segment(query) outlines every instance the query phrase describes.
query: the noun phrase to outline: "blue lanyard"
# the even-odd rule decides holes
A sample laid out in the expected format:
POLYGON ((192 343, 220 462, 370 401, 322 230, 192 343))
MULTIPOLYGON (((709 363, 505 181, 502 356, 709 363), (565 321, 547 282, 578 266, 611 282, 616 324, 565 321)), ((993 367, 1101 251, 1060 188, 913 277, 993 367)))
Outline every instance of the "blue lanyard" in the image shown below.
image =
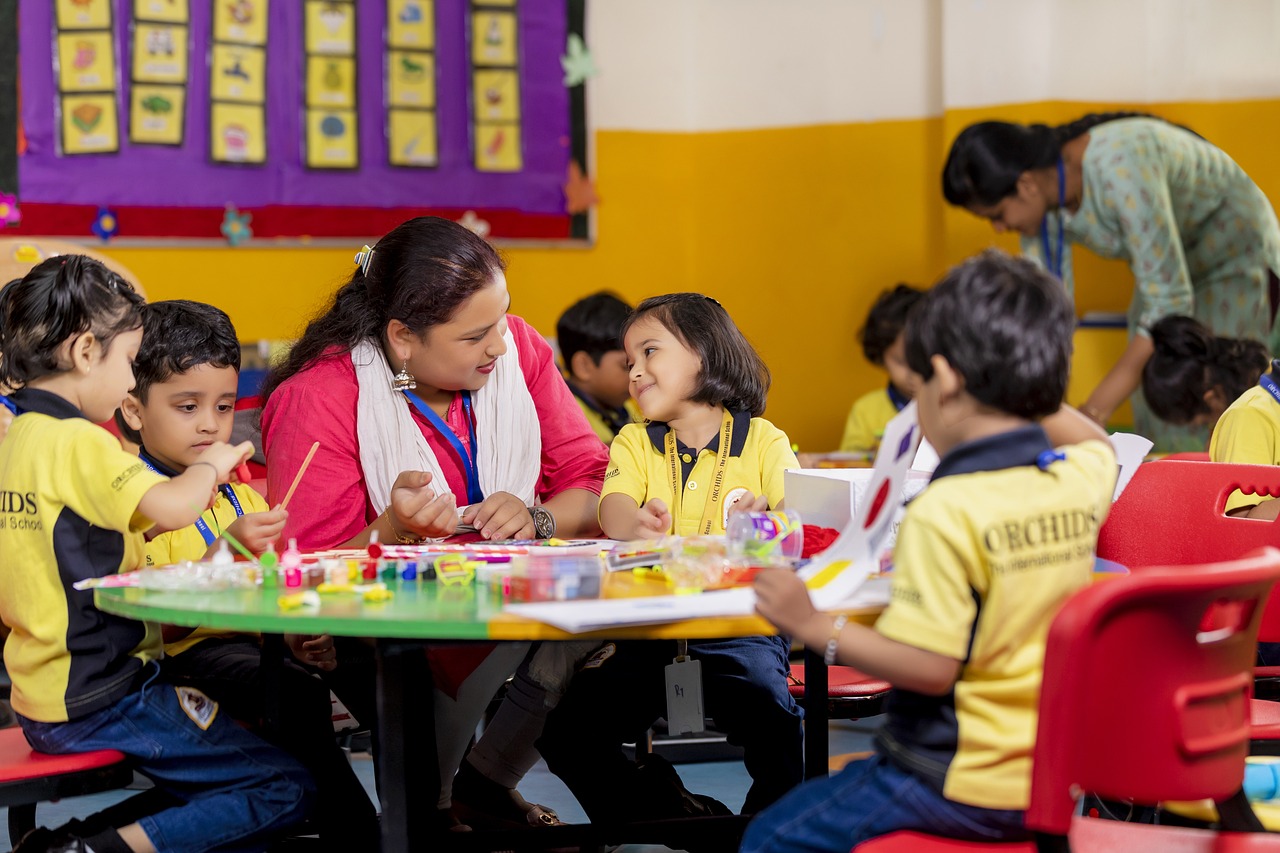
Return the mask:
MULTIPOLYGON (((244 516, 242 508, 233 490, 229 484, 221 484, 218 489, 227 497, 233 508, 237 517, 244 516)), ((203 518, 199 517, 195 522, 195 526, 200 533, 206 545, 212 545, 217 538, 203 518)), ((144 457, 140 457, 143 464, 152 471, 163 476, 167 476, 144 457)))
POLYGON ((1063 160, 1059 157, 1057 164, 1058 190, 1058 199, 1059 211, 1057 217, 1057 254, 1055 258, 1051 251, 1047 222, 1047 214, 1040 227, 1040 234, 1046 267, 1058 280, 1062 282, 1065 250, 1064 243, 1064 227, 1062 210, 1065 202, 1065 170, 1063 160))
POLYGON ((449 443, 458 455, 463 465, 466 478, 468 504, 477 504, 483 502, 484 495, 479 482, 477 455, 477 441, 471 401, 469 393, 465 391, 461 394, 464 414, 468 427, 471 452, 467 452, 461 441, 443 419, 437 414, 420 398, 409 391, 404 391, 405 396, 417 410, 425 416, 431 424, 449 443))
POLYGON ((887 393, 889 398, 897 411, 902 411, 911 400, 900 393, 890 381, 887 387, 887 393))
POLYGON ((15 416, 19 415, 20 411, 16 404, 8 397, 0 394, 0 404, 11 411, 15 416))
MULTIPOLYGON (((1280 403, 1280 388, 1270 375, 1264 374, 1259 378, 1259 385, 1263 388, 1275 399, 1277 403, 1280 403)), ((1272 371, 1280 375, 1280 359, 1272 360, 1272 371)))

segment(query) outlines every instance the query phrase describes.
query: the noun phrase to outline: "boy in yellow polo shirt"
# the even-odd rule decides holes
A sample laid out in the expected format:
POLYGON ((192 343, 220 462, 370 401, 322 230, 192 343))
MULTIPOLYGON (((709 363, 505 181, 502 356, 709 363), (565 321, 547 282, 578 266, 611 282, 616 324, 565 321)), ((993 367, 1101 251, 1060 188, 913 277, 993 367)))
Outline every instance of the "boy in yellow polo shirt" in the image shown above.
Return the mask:
POLYGON ((908 323, 906 349, 910 367, 925 379, 917 397, 920 428, 942 457, 928 487, 909 504, 896 541, 891 602, 872 629, 815 611, 804 584, 791 572, 763 572, 756 583, 758 612, 817 651, 893 684, 874 756, 798 788, 750 824, 741 849, 747 853, 845 853, 867 839, 904 828, 977 842, 1026 838, 1023 819, 1029 798, 1031 761, 1047 631, 1062 602, 1091 582, 1097 533, 1110 507, 1117 474, 1116 460, 1104 432, 1081 414, 1062 405, 1070 362, 1073 311, 1059 283, 1029 261, 991 250, 952 269, 915 310, 908 323))
POLYGON ((856 400, 849 412, 839 450, 843 452, 876 452, 886 424, 914 397, 918 380, 905 361, 904 332, 909 312, 922 299, 923 291, 905 284, 898 284, 893 289, 882 292, 869 311, 865 325, 859 332, 859 338, 865 357, 869 362, 886 370, 889 380, 886 387, 869 392, 856 400))
POLYGON ((630 397, 625 353, 622 349, 621 330, 632 309, 630 305, 611 293, 603 291, 581 299, 566 310, 557 321, 557 341, 568 385, 596 435, 608 446, 624 425, 642 420, 638 407, 630 397))
MULTIPOLYGON (((145 330, 134 364, 136 385, 122 403, 118 421, 140 447, 139 456, 150 470, 170 477, 183 473, 207 444, 231 438, 241 354, 235 329, 225 312, 201 302, 176 300, 153 303, 144 308, 145 330)), ((333 736, 329 690, 317 676, 292 660, 279 669, 282 725, 262 735, 297 758, 315 778, 319 794, 314 819, 324 842, 336 849, 377 849, 378 829, 374 807, 333 736)), ((232 717, 257 729, 264 715, 260 641, 255 635, 164 626, 165 654, 162 669, 176 683, 197 688, 221 704, 232 717)), ((218 532, 223 530, 257 554, 278 537, 288 516, 285 510, 269 508, 263 498, 246 483, 220 483, 216 500, 195 524, 157 535, 146 544, 147 566, 205 559, 219 547, 218 532)), ((291 638, 290 644, 305 662, 329 666, 323 656, 309 654, 320 643, 331 649, 329 638, 291 638)))

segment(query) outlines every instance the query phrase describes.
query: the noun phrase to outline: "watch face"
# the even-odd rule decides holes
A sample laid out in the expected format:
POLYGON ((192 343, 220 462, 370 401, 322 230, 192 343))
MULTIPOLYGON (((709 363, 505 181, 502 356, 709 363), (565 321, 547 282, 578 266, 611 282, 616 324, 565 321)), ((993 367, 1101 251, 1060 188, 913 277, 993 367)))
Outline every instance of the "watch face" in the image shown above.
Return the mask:
POLYGON ((549 538, 554 535, 556 526, 554 518, 550 512, 541 507, 533 507, 531 511, 536 532, 539 538, 549 538))

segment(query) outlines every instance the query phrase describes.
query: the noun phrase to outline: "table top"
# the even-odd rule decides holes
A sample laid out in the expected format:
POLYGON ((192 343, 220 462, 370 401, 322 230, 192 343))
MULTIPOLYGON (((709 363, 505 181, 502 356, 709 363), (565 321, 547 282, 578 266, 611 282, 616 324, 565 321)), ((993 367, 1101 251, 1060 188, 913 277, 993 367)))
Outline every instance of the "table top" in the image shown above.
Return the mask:
MULTIPOLYGON (((384 602, 366 602, 359 594, 346 592, 318 596, 320 605, 282 609, 278 597, 295 590, 234 589, 210 592, 162 590, 131 587, 96 589, 96 605, 104 611, 145 621, 228 630, 417 639, 490 640, 544 640, 590 638, 691 639, 776 634, 772 625, 758 616, 703 618, 654 625, 630 626, 575 635, 533 620, 502 612, 503 595, 483 583, 452 586, 436 581, 387 581, 392 597, 384 602)), ((666 592, 664 585, 637 579, 627 571, 606 576, 606 597, 650 595, 666 592)), ((854 614, 872 622, 880 608, 854 614)))

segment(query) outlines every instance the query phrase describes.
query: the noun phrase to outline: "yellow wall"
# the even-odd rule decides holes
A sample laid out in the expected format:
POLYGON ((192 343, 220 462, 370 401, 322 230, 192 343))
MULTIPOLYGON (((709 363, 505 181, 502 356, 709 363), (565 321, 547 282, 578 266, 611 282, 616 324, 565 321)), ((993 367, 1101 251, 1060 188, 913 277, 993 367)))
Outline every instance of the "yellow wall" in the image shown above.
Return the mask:
MULTIPOLYGON (((948 113, 933 119, 696 134, 609 131, 596 133, 599 241, 591 248, 505 248, 515 311, 549 335, 560 310, 588 291, 609 287, 634 300, 665 291, 697 290, 718 296, 774 371, 769 416, 807 450, 834 448, 851 400, 885 380, 861 356, 853 337, 875 295, 898 280, 928 285, 950 264, 989 244, 1016 249, 1013 237, 997 238, 983 221, 945 207, 938 186, 948 141, 968 122, 990 117, 1059 122, 1100 106, 1057 102, 948 113)), ((229 311, 243 340, 292 337, 351 271, 357 245, 340 248, 252 246, 208 249, 108 248, 140 277, 152 299, 193 298, 212 302, 229 311)), ((1280 130, 1280 101, 1159 105, 1152 110, 1192 127, 1235 157, 1271 197, 1280 197, 1280 163, 1272 152, 1280 130)), ((1131 285, 1123 265, 1094 258, 1077 255, 1077 311, 1125 309, 1131 285)), ((1072 398, 1077 403, 1088 390, 1088 371, 1100 373, 1117 335, 1082 337, 1072 398)))

